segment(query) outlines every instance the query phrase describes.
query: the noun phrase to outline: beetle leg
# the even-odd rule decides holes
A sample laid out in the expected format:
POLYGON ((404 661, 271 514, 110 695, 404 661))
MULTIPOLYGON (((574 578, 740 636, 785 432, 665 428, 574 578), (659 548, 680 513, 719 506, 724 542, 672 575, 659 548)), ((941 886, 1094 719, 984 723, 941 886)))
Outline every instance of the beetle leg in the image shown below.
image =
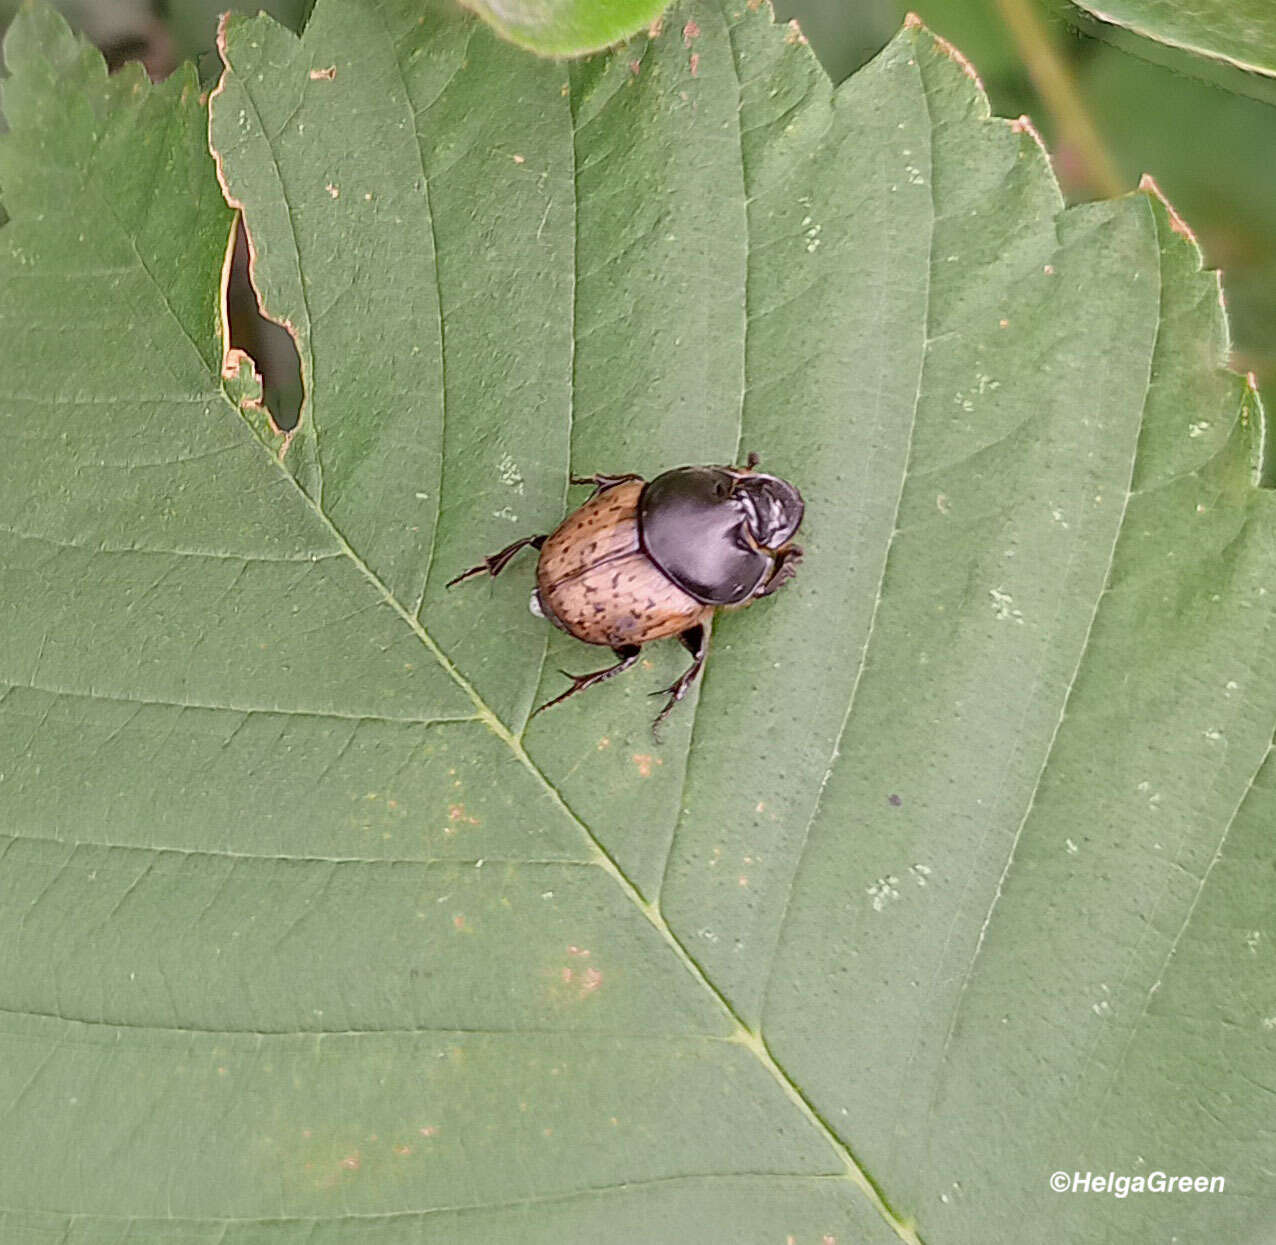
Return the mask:
POLYGON ((651 694, 662 695, 668 694, 669 698, 652 724, 653 734, 657 731, 660 725, 686 693, 703 668, 707 653, 707 639, 704 625, 696 625, 681 633, 678 638, 693 657, 692 665, 670 686, 651 694))
POLYGON ((499 574, 514 556, 527 545, 539 550, 547 538, 549 534, 540 534, 517 540, 495 554, 486 556, 481 563, 465 571, 448 582, 446 587, 450 587, 473 576, 486 573, 494 577, 499 574))
POLYGON ((595 488, 590 500, 611 488, 630 481, 643 480, 642 476, 636 473, 626 473, 617 475, 596 474, 588 476, 572 476, 569 481, 573 484, 593 484, 595 488))
POLYGON ((773 594, 796 574, 797 567, 803 557, 803 549, 799 546, 791 545, 777 554, 771 573, 755 596, 759 598, 773 594))
POLYGON ((641 649, 641 645, 626 645, 612 649, 620 660, 613 666, 584 675, 573 675, 565 671, 560 671, 564 676, 572 680, 572 687, 565 692, 542 704, 529 715, 529 720, 544 710, 561 703, 575 694, 604 681, 630 668, 638 659, 641 649))

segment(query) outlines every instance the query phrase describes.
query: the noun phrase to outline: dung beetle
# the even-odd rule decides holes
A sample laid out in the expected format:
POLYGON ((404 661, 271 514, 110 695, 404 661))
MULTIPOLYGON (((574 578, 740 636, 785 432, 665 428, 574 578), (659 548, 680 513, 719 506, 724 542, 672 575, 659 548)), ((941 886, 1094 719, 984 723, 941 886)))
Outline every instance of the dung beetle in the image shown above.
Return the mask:
POLYGON ((692 656, 692 665, 670 686, 652 694, 669 696, 652 726, 657 729, 699 674, 707 658, 706 625, 718 607, 741 606, 774 592, 794 574, 803 551, 791 541, 803 518, 804 502, 797 488, 781 478, 757 471, 758 455, 749 454, 746 466, 681 466, 664 472, 649 481, 634 473, 570 478, 573 484, 592 484, 595 492, 551 533, 521 538, 449 581, 448 587, 482 573, 495 577, 527 545, 540 551, 531 610, 582 642, 610 647, 619 660, 612 666, 584 675, 567 675, 573 686, 537 708, 532 716, 633 666, 646 642, 676 634, 692 656))

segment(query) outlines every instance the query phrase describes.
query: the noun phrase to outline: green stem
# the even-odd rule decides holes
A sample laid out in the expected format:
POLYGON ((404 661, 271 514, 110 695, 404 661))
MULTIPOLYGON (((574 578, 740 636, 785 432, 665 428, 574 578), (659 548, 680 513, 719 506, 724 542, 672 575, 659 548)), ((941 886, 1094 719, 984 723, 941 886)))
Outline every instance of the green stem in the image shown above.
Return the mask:
POLYGON ((1015 41, 1019 53, 1031 80, 1053 121, 1060 145, 1066 145, 1079 162, 1088 187, 1102 197, 1114 197, 1131 189, 1118 170, 1091 116, 1073 77, 1033 0, 997 0, 998 8, 1015 41))

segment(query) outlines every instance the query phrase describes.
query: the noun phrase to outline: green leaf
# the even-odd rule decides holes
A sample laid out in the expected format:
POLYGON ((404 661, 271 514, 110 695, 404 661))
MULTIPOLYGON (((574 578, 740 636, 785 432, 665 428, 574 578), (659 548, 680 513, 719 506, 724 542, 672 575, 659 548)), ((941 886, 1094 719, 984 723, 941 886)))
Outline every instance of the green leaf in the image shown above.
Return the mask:
POLYGON ((1152 40, 1225 61, 1254 72, 1276 75, 1276 9, 1267 0, 1153 0, 1077 0, 1078 4, 1101 20, 1120 25, 1152 40))
POLYGON ((505 38, 543 56, 573 56, 600 50, 629 38, 658 20, 668 6, 664 0, 544 0, 467 0, 467 5, 505 38))
POLYGON ((219 347, 217 293, 229 229, 193 80, 113 79, 46 9, 26 10, 8 35, 0 179, 11 220, 0 232, 0 828, 0 1234, 21 1241, 890 1241, 1253 1239, 1271 1218, 1275 770, 1272 495, 1252 486, 1262 443, 1257 396, 1221 366, 1227 344, 1216 279, 1150 193, 1066 211, 1030 132, 994 119, 963 68, 915 26, 836 92, 798 42, 757 13, 703 5, 674 14, 661 35, 567 68, 521 55, 460 14, 387 0, 324 0, 301 40, 264 18, 228 20, 210 133, 226 192, 245 212, 265 310, 294 328, 309 397, 286 445, 259 418, 250 368, 219 347), (775 598, 717 620, 705 682, 653 744, 649 695, 683 665, 676 645, 653 645, 635 673, 531 721, 529 709, 598 657, 529 615, 530 555, 495 581, 441 586, 483 554, 562 517, 569 474, 737 459, 751 448, 805 491, 803 572, 775 598), (1058 1196, 1047 1179, 1058 1169, 1226 1176, 1224 1195, 1058 1196))

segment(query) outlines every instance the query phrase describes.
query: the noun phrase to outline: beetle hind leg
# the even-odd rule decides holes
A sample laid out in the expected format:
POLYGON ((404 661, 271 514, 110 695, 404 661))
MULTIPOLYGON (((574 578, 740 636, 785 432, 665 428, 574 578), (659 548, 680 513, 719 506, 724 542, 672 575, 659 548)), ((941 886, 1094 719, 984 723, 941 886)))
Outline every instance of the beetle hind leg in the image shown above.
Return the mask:
POLYGON ((493 577, 499 574, 516 554, 525 547, 530 546, 539 550, 547 538, 549 534, 539 534, 517 540, 495 554, 486 556, 482 562, 458 575, 446 583, 448 588, 471 577, 485 573, 493 577))
POLYGON ((661 724, 669 715, 702 671, 707 655, 707 639, 705 627, 698 624, 679 634, 679 640, 691 654, 693 659, 691 666, 668 687, 650 694, 655 695, 665 695, 669 697, 652 724, 653 734, 657 733, 661 724))
POLYGON ((641 649, 640 645, 626 645, 612 649, 620 660, 612 666, 584 675, 573 675, 565 671, 559 671, 573 682, 571 687, 563 693, 542 704, 529 715, 529 719, 549 708, 559 704, 574 695, 608 679, 630 668, 638 659, 641 649))

